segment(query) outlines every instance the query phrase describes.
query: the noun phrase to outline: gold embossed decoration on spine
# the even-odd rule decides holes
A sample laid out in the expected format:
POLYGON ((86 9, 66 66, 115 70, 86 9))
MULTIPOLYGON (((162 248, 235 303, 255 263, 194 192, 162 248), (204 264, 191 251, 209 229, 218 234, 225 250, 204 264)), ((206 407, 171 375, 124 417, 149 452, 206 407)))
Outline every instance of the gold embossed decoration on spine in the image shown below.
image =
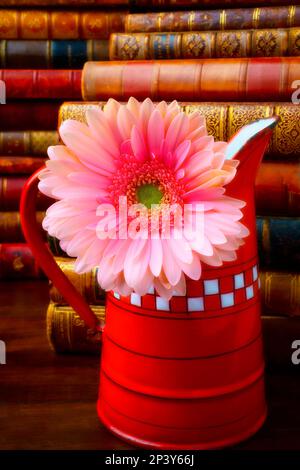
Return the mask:
MULTIPOLYGON (((104 305, 105 299, 105 294, 103 290, 99 287, 97 280, 97 270, 95 269, 87 273, 81 274, 76 273, 74 268, 75 260, 71 258, 64 258, 56 257, 55 259, 58 265, 67 277, 75 287, 88 302, 95 305, 104 305)), ((67 304, 63 297, 56 287, 50 282, 50 299, 55 302, 61 305, 67 304)))
POLYGON ((299 155, 300 143, 300 125, 299 112, 300 114, 299 106, 291 105, 292 106, 277 105, 274 109, 274 114, 280 115, 281 119, 278 124, 272 140, 273 145, 273 149, 275 149, 283 155, 288 156, 299 155))
POLYGON ((298 273, 276 272, 262 272, 260 274, 262 301, 263 313, 269 315, 283 313, 289 316, 300 316, 300 276, 298 273))
MULTIPOLYGON (((53 350, 59 353, 76 353, 99 354, 100 350, 100 342, 98 338, 95 339, 94 332, 90 330, 70 306, 61 306, 50 301, 47 311, 47 317, 46 321, 47 327, 47 334, 49 342, 53 350)), ((103 322, 105 321, 105 306, 90 306, 98 318, 103 322)))
POLYGON ((118 33, 110 35, 109 48, 109 60, 137 60, 158 59, 227 58, 266 57, 295 56, 300 56, 300 28, 291 28, 289 29, 268 29, 209 31, 181 32, 130 33, 118 33))

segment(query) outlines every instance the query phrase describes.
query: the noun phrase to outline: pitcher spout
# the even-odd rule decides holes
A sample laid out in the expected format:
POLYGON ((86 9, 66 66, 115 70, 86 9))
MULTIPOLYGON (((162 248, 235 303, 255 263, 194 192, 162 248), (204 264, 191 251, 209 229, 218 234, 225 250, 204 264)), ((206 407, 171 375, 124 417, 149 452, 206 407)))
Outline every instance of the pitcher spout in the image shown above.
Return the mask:
POLYGON ((249 193, 249 189, 253 188, 257 172, 263 156, 269 144, 272 135, 273 129, 279 121, 280 117, 274 116, 266 119, 261 119, 243 127, 240 131, 235 134, 229 142, 226 152, 226 158, 231 159, 238 160, 239 164, 237 170, 237 174, 232 182, 227 186, 227 193, 233 196, 244 200, 249 193))

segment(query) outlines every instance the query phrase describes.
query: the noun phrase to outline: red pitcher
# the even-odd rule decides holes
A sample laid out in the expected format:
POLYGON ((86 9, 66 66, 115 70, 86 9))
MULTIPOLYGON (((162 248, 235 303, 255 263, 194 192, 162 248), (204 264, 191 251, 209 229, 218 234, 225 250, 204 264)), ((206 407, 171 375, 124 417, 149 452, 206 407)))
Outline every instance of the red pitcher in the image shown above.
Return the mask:
POLYGON ((101 327, 91 309, 61 271, 44 243, 35 219, 35 204, 37 192, 38 172, 31 177, 23 191, 21 203, 21 220, 25 236, 37 260, 47 275, 62 293, 64 297, 95 333, 103 332, 103 337, 98 412, 100 419, 113 433, 134 445, 160 449, 205 449, 218 448, 234 444, 254 434, 262 425, 266 416, 266 406, 264 392, 264 365, 262 345, 254 197, 254 184, 256 172, 277 121, 276 117, 258 121, 244 128, 230 141, 227 152, 229 158, 240 160, 237 175, 227 188, 227 194, 245 201, 243 223, 251 231, 244 244, 238 249, 236 262, 226 262, 219 268, 204 266, 200 281, 187 280, 187 296, 174 296, 168 301, 158 296, 154 289, 142 297, 134 293, 127 297, 121 297, 115 292, 108 293, 106 308, 106 325, 101 327))

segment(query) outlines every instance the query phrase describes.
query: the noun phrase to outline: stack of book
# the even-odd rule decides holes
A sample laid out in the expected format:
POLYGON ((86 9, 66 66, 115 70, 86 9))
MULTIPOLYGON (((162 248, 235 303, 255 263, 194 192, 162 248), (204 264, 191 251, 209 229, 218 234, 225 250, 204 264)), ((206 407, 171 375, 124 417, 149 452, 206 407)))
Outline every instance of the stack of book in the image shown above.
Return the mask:
MULTIPOLYGON (((8 96, 8 103, 0 105, 0 124, 1 128, 0 135, 0 281, 38 279, 43 276, 35 261, 30 248, 25 242, 21 228, 19 210, 21 191, 28 177, 35 171, 43 165, 47 155, 47 149, 49 145, 54 145, 58 143, 58 135, 55 124, 55 115, 59 104, 48 102, 20 100, 9 100, 13 90, 17 91, 17 87, 14 83, 14 71, 6 71, 11 80, 6 81, 8 96), (45 122, 42 121, 45 112, 45 122)), ((50 205, 46 197, 38 197, 38 211, 37 216, 40 224, 44 215, 44 210, 50 205)))
MULTIPOLYGON (((2 0, 0 11, 0 81, 1 104, 6 100, 6 105, 0 105, 0 280, 34 279, 42 276, 34 260, 30 248, 26 245, 21 231, 19 213, 19 201, 22 188, 29 175, 42 166, 46 157, 48 146, 58 144, 58 134, 56 130, 58 108, 65 99, 80 99, 81 68, 86 60, 106 60, 108 56, 109 33, 124 31, 126 10, 119 10, 95 10, 91 2, 91 8, 79 11, 74 9, 80 2, 62 2, 31 0, 26 1, 2 0), (58 4, 64 4, 64 9, 57 9, 58 4)), ((38 206, 38 220, 42 220, 44 211, 49 203, 42 197, 38 206)))
MULTIPOLYGON (((59 109, 59 123, 68 118, 84 120, 87 107, 101 106, 111 97, 123 101, 134 95, 138 99, 149 97, 154 101, 177 99, 188 113, 196 109, 205 115, 209 132, 218 140, 227 140, 244 125, 256 119, 277 114, 282 119, 275 130, 256 182, 257 224, 261 274, 263 319, 266 341, 267 356, 272 363, 291 363, 291 344, 300 332, 300 321, 296 318, 300 313, 299 233, 300 227, 300 109, 298 105, 300 101, 300 6, 291 5, 288 0, 249 0, 249 8, 245 0, 206 0, 201 2, 192 0, 105 0, 77 0, 76 6, 84 5, 85 9, 78 12, 65 10, 70 0, 59 0, 64 10, 37 13, 45 16, 43 34, 34 28, 29 34, 24 25, 34 10, 13 12, 18 16, 18 26, 5 39, 6 63, 17 68, 16 63, 47 68, 62 68, 62 70, 16 71, 3 71, 1 79, 7 79, 10 72, 18 79, 12 82, 11 98, 84 100, 65 102, 59 109), (7 61, 8 51, 17 44, 23 50, 29 50, 26 41, 36 39, 27 60, 7 61), (115 12, 116 8, 128 8, 134 3, 135 13, 115 12), (95 11, 86 11, 92 3, 95 11), (83 71, 78 70, 86 60, 83 71), (40 59, 29 58, 30 54, 40 59), (192 8, 198 11, 186 11, 192 8)), ((55 351, 98 352, 99 348, 78 316, 66 303, 55 287, 51 285, 48 315, 48 331, 50 340, 55 351)), ((78 276, 74 271, 74 261, 61 252, 57 240, 50 239, 50 245, 58 263, 100 317, 104 317, 104 294, 96 283, 96 272, 78 276)), ((54 0, 5 0, 10 3, 54 5, 54 0)), ((49 118, 44 111, 39 120, 41 125, 49 118)))

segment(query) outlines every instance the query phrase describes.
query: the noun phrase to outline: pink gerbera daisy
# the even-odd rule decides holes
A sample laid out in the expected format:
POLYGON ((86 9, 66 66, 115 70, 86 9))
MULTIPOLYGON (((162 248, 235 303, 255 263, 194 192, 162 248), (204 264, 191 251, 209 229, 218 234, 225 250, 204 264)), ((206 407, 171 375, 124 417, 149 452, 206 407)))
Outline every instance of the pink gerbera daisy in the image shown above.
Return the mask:
POLYGON ((235 177, 238 161, 225 159, 226 142, 214 142, 213 137, 207 135, 204 117, 197 113, 186 115, 175 101, 168 106, 164 101, 156 105, 148 98, 142 103, 131 97, 126 105, 122 105, 114 100, 109 100, 103 109, 89 109, 86 113, 87 125, 70 119, 60 126, 60 134, 64 144, 48 148, 49 162, 40 177, 39 189, 45 194, 58 200, 47 211, 43 225, 50 235, 59 239, 62 248, 70 256, 76 258, 75 269, 80 274, 98 266, 98 283, 104 290, 113 290, 122 295, 128 295, 133 291, 143 296, 153 285, 161 297, 168 298, 175 294, 185 295, 185 275, 197 281, 201 276, 202 263, 215 266, 235 259, 237 250, 249 232, 241 223, 243 202, 225 195, 225 186, 235 177), (171 206, 186 208, 187 222, 202 209, 203 230, 191 235, 189 229, 179 236, 174 214, 169 215, 167 208, 171 206), (146 221, 159 220, 155 236, 150 235, 151 224, 141 224, 136 237, 120 236, 133 220, 129 209, 142 204, 146 209, 146 221), (110 206, 120 211, 120 200, 127 200, 128 218, 122 219, 111 214, 101 226, 105 214, 98 208, 110 206), (165 237, 163 220, 166 215, 170 219, 169 237, 165 237), (104 236, 104 229, 108 225, 112 237, 104 236))

